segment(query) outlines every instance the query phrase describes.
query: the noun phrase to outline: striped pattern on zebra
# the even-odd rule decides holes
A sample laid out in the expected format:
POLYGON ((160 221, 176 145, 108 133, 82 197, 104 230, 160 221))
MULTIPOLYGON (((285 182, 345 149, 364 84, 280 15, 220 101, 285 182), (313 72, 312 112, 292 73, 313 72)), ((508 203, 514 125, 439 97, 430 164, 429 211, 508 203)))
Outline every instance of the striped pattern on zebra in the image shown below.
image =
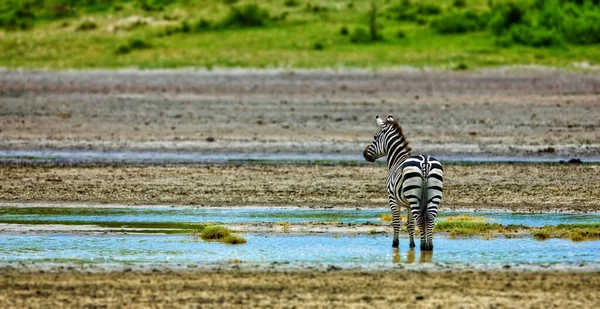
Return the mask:
POLYGON ((411 150, 400 126, 390 114, 387 119, 383 120, 376 115, 376 121, 379 128, 371 144, 364 149, 364 157, 369 163, 387 155, 388 159, 388 170, 387 189, 392 217, 392 223, 394 234, 392 246, 399 247, 400 213, 400 207, 407 207, 407 220, 406 225, 410 240, 410 248, 415 247, 414 238, 414 223, 419 224, 421 245, 421 250, 433 250, 432 238, 434 223, 442 197, 443 185, 443 166, 438 160, 430 156, 418 155, 411 155, 411 150))

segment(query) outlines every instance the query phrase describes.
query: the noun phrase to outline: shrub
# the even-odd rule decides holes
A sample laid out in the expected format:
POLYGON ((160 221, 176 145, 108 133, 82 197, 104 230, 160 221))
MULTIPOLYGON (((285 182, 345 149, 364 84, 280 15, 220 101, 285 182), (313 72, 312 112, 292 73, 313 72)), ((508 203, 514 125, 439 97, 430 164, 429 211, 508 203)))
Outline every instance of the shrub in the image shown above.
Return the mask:
POLYGON ((490 19, 490 28, 494 34, 498 35, 502 34, 513 26, 521 22, 525 14, 525 9, 516 4, 511 2, 507 4, 501 4, 493 6, 490 19))
POLYGON ((143 39, 139 38, 135 38, 130 41, 129 46, 133 49, 140 49, 149 48, 150 46, 150 44, 146 43, 143 39))
POLYGON ((284 3, 285 6, 288 7, 294 7, 299 5, 299 2, 296 0, 285 0, 284 3))
POLYGON ((234 28, 238 27, 242 28, 247 27, 258 27, 263 26, 271 19, 268 11, 253 3, 250 3, 239 6, 235 6, 231 8, 228 14, 219 24, 220 27, 225 28, 234 28))
POLYGON ((478 14, 471 11, 465 12, 458 12, 446 14, 437 18, 431 23, 431 27, 437 32, 441 34, 450 34, 471 32, 479 30, 482 28, 482 23, 478 14))
POLYGON ((204 240, 219 240, 231 235, 230 230, 223 226, 215 225, 213 226, 208 226, 203 229, 201 234, 201 238, 204 240))
POLYGON ((406 37, 406 33, 402 30, 398 30, 396 33, 396 37, 402 39, 406 37))
POLYGON ((232 244, 242 244, 247 243, 245 239, 236 235, 231 234, 230 230, 223 226, 216 225, 204 227, 201 233, 201 238, 206 241, 218 241, 223 243, 232 244))
POLYGON ((600 43, 600 9, 595 11, 589 11, 576 18, 572 18, 565 21, 563 28, 565 39, 571 43, 584 45, 600 43))
POLYGON ((90 20, 86 20, 77 26, 76 30, 79 31, 87 31, 95 29, 98 27, 96 23, 94 21, 90 20))
POLYGON ((370 35, 368 31, 365 27, 358 27, 356 28, 355 28, 350 37, 350 41, 353 43, 368 43, 372 42, 372 40, 370 35))
POLYGON ((513 41, 520 44, 535 47, 545 47, 559 44, 560 40, 554 31, 550 30, 540 27, 531 27, 523 25, 516 25, 511 28, 510 34, 513 41))
POLYGON ((454 0, 452 4, 454 7, 458 8, 462 8, 466 7, 467 3, 466 5, 466 0, 454 0))
POLYGON ((318 50, 322 50, 324 49, 324 45, 320 42, 317 42, 313 44, 313 49, 318 50))
POLYGON ((120 45, 118 46, 116 51, 114 51, 118 54, 127 54, 135 50, 150 48, 151 46, 150 44, 146 42, 141 38, 134 38, 126 44, 120 45))
POLYGON ((443 10, 440 6, 430 3, 423 3, 413 4, 409 1, 402 1, 402 2, 389 8, 388 7, 388 12, 396 16, 396 20, 417 22, 424 19, 423 15, 424 16, 431 16, 441 14, 443 10))
POLYGON ((35 16, 28 5, 23 5, 13 10, 9 10, 4 12, 0 11, 0 28, 5 28, 11 30, 23 30, 28 29, 32 27, 35 16))
POLYGON ((343 26, 340 30, 340 34, 344 36, 348 35, 349 33, 349 31, 347 27, 343 26))

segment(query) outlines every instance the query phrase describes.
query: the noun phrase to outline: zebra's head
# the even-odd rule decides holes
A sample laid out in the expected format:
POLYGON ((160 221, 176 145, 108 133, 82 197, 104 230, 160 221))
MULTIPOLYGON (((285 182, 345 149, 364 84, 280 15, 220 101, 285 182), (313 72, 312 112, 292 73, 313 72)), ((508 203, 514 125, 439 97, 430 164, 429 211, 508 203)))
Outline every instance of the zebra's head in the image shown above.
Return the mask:
POLYGON ((376 116, 376 122, 379 130, 375 134, 372 143, 368 145, 365 149, 363 154, 366 161, 373 162, 377 159, 383 157, 387 155, 387 146, 386 137, 387 133, 398 128, 398 124, 390 114, 386 120, 381 119, 377 114, 376 116))

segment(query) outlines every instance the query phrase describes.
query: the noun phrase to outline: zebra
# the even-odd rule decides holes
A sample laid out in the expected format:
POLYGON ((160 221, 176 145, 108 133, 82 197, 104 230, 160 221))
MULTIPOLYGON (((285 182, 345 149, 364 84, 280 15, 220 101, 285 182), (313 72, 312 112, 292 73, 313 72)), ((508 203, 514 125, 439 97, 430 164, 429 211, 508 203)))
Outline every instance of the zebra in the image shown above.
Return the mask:
POLYGON ((394 234, 392 247, 399 247, 400 213, 399 205, 407 208, 407 220, 406 225, 410 238, 410 248, 415 247, 414 236, 414 222, 418 224, 420 230, 421 250, 433 250, 432 238, 434 222, 437 215, 438 208, 442 198, 443 184, 443 166, 438 160, 430 156, 420 155, 411 155, 411 150, 400 126, 391 114, 384 120, 376 116, 376 121, 379 128, 372 142, 365 149, 363 154, 366 161, 373 162, 377 159, 388 155, 388 167, 387 190, 389 198, 389 204, 392 214, 392 223, 394 234))

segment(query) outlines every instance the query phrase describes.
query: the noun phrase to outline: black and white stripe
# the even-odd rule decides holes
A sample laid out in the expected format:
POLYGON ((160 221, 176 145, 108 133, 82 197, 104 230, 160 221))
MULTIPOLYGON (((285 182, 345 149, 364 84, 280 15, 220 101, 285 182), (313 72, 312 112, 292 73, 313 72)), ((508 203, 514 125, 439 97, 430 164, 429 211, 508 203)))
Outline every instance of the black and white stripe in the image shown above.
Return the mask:
POLYGON ((374 136, 373 142, 364 150, 364 156, 367 161, 372 162, 381 157, 388 156, 388 166, 389 172, 387 182, 387 189, 392 217, 392 224, 394 232, 393 247, 398 247, 399 243, 398 237, 401 223, 399 205, 408 209, 406 226, 410 237, 410 247, 414 247, 414 222, 419 225, 422 250, 433 250, 432 238, 434 223, 442 197, 443 185, 443 166, 438 160, 430 156, 410 154, 411 149, 397 121, 391 115, 385 120, 375 116, 379 129, 374 136))

